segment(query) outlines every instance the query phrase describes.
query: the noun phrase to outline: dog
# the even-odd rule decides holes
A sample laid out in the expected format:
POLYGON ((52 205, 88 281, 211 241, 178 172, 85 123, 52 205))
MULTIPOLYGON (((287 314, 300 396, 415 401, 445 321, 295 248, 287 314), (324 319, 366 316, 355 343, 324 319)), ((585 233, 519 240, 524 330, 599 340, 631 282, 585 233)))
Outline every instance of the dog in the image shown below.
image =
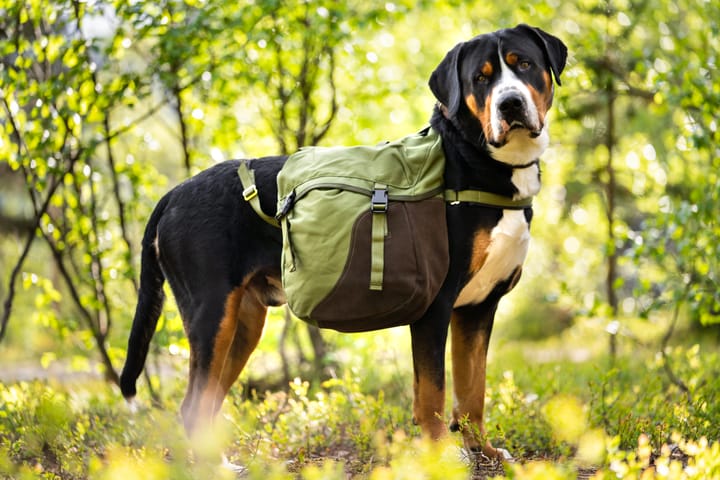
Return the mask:
MULTIPOLYGON (((280 281, 281 231, 264 220, 243 199, 243 189, 237 175, 238 160, 219 163, 175 187, 160 200, 149 219, 142 242, 140 289, 121 380, 121 392, 127 400, 136 396, 136 380, 141 373, 164 300, 163 285, 167 279, 177 303, 190 344, 189 381, 181 411, 185 427, 190 434, 200 424, 211 422, 260 339, 268 306, 283 305, 284 297, 280 281)), ((446 162, 444 188, 457 191, 480 190, 516 200, 535 196, 540 188, 539 158, 549 143, 547 114, 567 58, 567 48, 560 39, 539 29, 524 24, 484 34, 455 46, 432 73, 428 84, 437 101, 429 123, 441 136, 446 162)), ((448 426, 444 420, 446 342, 450 333, 454 400, 449 430, 462 432, 465 448, 492 458, 504 458, 507 453, 490 445, 483 424, 487 349, 499 300, 518 283, 528 247, 532 208, 508 209, 455 198, 445 203, 449 246, 449 270, 438 294, 422 317, 410 325, 414 378, 413 418, 424 434, 436 440, 448 434, 448 426)), ((270 217, 276 214, 276 177, 287 157, 281 155, 251 160, 262 210, 270 217)))

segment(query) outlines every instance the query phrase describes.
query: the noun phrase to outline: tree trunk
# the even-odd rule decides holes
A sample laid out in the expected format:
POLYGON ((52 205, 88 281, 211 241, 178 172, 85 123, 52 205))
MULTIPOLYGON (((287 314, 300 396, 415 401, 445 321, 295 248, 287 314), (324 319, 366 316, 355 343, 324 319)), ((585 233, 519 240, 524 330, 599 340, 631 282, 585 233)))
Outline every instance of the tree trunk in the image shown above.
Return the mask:
MULTIPOLYGON (((614 231, 616 189, 616 180, 614 166, 615 126, 615 109, 616 91, 614 81, 609 79, 606 87, 607 101, 607 127, 605 143, 608 157, 606 167, 607 181, 605 185, 607 229, 607 259, 606 290, 607 300, 611 310, 612 321, 617 321, 618 303, 615 287, 617 276, 617 263, 616 240, 614 231)), ((617 331, 613 329, 609 333, 609 352, 611 359, 615 359, 617 352, 617 331)))

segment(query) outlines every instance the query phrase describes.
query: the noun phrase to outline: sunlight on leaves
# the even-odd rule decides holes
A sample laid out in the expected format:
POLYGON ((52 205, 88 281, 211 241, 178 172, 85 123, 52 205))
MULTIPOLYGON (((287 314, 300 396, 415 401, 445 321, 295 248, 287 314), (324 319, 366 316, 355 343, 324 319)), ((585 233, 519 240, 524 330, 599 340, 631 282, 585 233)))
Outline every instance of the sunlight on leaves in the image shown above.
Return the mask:
POLYGON ((544 407, 543 412, 556 437, 560 440, 574 444, 576 444, 587 428, 587 414, 584 406, 576 397, 564 395, 560 395, 552 398, 544 407))

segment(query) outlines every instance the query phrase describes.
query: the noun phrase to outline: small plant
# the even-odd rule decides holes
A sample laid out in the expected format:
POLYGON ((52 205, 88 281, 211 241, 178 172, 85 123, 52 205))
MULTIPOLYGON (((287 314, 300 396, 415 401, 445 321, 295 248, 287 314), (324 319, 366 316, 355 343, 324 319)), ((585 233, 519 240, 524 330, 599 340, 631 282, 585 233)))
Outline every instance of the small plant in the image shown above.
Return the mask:
MULTIPOLYGON (((374 394, 364 393, 364 381, 349 369, 339 378, 314 385, 300 379, 292 381, 287 392, 271 392, 249 399, 234 391, 217 421, 192 449, 175 412, 182 388, 170 392, 167 411, 147 407, 132 415, 118 395, 104 384, 76 386, 71 391, 39 382, 0 385, 0 479, 65 479, 236 478, 234 473, 220 465, 220 454, 245 467, 246 478, 261 480, 367 478, 374 480, 413 478, 477 479, 495 475, 461 451, 461 435, 451 435, 438 443, 422 439, 412 424, 406 398, 387 397, 381 388, 374 394)), ((616 368, 605 372, 593 364, 542 364, 489 373, 486 415, 489 437, 495 446, 508 449, 517 461, 506 466, 506 477, 521 479, 572 479, 581 471, 600 479, 668 478, 673 479, 717 478, 720 473, 720 445, 717 440, 720 421, 717 375, 720 364, 717 355, 693 347, 669 352, 691 391, 688 396, 662 375, 662 362, 654 357, 642 363, 637 357, 616 362, 616 368)))

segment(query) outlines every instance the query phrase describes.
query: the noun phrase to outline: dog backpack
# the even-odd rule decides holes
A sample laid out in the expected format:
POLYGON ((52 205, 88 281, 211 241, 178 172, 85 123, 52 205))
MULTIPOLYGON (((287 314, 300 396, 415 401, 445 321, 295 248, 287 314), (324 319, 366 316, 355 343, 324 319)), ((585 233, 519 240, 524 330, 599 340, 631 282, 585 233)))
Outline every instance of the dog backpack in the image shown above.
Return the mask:
POLYGON ((428 127, 419 133, 378 146, 303 148, 289 157, 278 176, 278 214, 283 234, 282 281, 290 308, 296 316, 320 327, 346 332, 359 332, 409 324, 420 318, 436 296, 446 276, 449 262, 443 186, 444 159, 440 136, 428 127))

